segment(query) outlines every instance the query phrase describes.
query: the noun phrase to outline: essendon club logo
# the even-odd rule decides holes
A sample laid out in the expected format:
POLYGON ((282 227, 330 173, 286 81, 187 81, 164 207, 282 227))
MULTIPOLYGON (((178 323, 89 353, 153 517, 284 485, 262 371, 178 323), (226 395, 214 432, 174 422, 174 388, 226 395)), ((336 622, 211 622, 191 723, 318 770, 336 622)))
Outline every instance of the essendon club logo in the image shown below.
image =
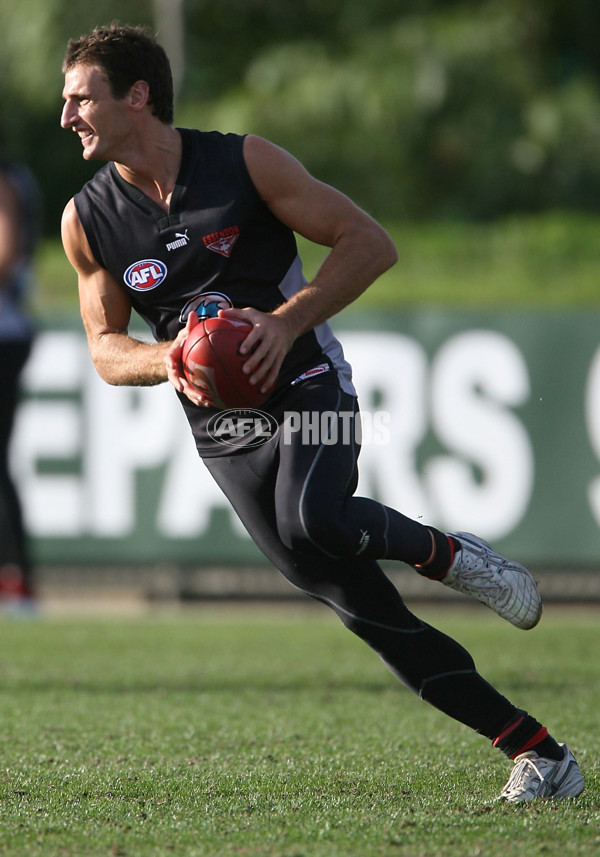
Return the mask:
POLYGON ((165 278, 167 274, 167 267, 162 261, 153 259, 146 259, 135 262, 128 267, 123 276, 124 282, 130 287, 138 291, 148 291, 157 287, 165 278))
POLYGON ((233 248, 240 234, 240 230, 238 226, 234 225, 203 236, 203 243, 208 249, 221 255, 228 258, 231 254, 233 248))

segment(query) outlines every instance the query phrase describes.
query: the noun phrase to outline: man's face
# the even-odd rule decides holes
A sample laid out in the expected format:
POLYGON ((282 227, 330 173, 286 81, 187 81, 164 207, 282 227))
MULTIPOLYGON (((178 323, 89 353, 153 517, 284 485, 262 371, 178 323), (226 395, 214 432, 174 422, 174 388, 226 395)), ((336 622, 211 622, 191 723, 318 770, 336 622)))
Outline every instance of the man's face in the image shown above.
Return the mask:
POLYGON ((110 86, 104 70, 96 65, 79 64, 72 67, 65 75, 65 85, 63 90, 64 106, 61 118, 61 126, 66 129, 70 128, 78 134, 82 143, 84 160, 116 160, 120 147, 131 131, 130 117, 127 108, 127 99, 115 99, 111 92, 110 86))

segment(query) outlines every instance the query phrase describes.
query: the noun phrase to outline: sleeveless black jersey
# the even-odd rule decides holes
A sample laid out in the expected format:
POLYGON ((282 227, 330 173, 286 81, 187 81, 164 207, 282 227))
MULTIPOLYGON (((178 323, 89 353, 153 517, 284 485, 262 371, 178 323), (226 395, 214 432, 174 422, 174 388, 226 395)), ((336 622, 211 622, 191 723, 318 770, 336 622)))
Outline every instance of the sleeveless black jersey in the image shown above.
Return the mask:
MULTIPOLYGON (((168 213, 120 176, 113 162, 100 169, 74 198, 76 209, 96 261, 125 289, 136 312, 148 323, 157 342, 174 339, 192 309, 202 317, 215 316, 220 308, 250 306, 269 313, 305 285, 294 234, 272 214, 255 189, 244 163, 242 136, 178 128, 182 141, 182 160, 168 213)), ((326 323, 300 335, 285 358, 272 399, 277 400, 306 373, 320 365, 337 374, 344 391, 353 393, 350 368, 344 359, 342 349, 326 323)), ((212 442, 206 431, 206 420, 214 410, 194 407, 185 396, 180 396, 201 455, 217 455, 227 451, 212 442)))

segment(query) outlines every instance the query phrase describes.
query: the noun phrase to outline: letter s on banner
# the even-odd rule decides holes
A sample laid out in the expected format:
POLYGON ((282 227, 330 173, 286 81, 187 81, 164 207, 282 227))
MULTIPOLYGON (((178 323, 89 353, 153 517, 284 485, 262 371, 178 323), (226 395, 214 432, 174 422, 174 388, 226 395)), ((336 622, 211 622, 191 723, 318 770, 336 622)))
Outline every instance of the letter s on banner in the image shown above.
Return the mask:
POLYGON ((528 371, 525 359, 515 344, 503 334, 487 330, 472 330, 454 336, 439 349, 432 364, 431 391, 432 426, 437 437, 450 450, 449 454, 431 458, 424 469, 432 502, 438 505, 438 515, 444 529, 472 530, 485 538, 496 539, 508 535, 520 522, 530 501, 534 483, 534 456, 531 441, 523 424, 511 409, 526 402, 530 392, 528 371))

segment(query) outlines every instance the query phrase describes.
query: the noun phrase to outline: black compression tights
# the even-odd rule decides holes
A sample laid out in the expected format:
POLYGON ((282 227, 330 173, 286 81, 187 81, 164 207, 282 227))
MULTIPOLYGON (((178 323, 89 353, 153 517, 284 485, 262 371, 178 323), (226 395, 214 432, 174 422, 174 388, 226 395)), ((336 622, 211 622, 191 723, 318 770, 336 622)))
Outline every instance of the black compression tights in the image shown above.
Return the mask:
MULTIPOLYGON (((374 501, 353 496, 357 481, 356 450, 354 444, 303 444, 300 433, 280 437, 246 453, 204 461, 259 548, 293 585, 332 608, 346 626, 376 651, 392 672, 408 687, 443 712, 494 740, 517 709, 478 674, 471 656, 461 645, 413 615, 376 561, 377 555, 412 563, 422 561, 430 549, 430 536, 425 527, 374 501), (369 537, 365 546, 365 531, 369 537)), ((354 409, 356 400, 327 385, 316 394, 313 386, 309 407, 330 411, 354 409)))

